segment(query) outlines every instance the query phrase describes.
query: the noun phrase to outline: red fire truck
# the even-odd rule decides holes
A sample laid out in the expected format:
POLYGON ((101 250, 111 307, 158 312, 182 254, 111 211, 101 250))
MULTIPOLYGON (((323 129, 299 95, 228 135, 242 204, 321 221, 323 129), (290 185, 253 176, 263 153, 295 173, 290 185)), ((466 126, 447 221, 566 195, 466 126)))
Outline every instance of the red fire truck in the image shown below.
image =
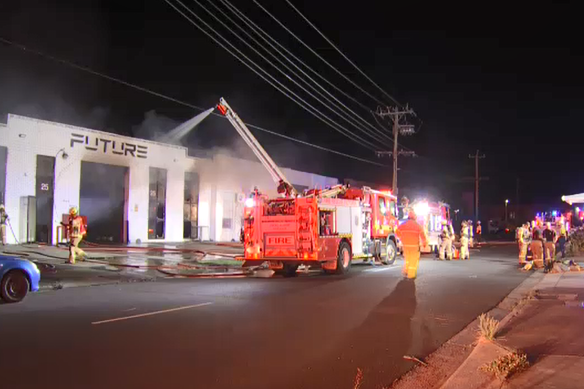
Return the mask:
POLYGON ((318 266, 328 273, 344 274, 349 270, 354 260, 378 260, 387 265, 393 264, 396 260, 398 241, 394 233, 398 224, 397 209, 397 198, 389 192, 374 190, 368 187, 354 188, 347 185, 339 185, 321 190, 313 189, 299 195, 277 166, 225 100, 221 99, 217 108, 231 123, 271 174, 278 187, 279 198, 270 198, 255 190, 245 203, 244 214, 244 266, 258 265, 268 261, 270 268, 288 276, 294 275, 299 265, 318 266))

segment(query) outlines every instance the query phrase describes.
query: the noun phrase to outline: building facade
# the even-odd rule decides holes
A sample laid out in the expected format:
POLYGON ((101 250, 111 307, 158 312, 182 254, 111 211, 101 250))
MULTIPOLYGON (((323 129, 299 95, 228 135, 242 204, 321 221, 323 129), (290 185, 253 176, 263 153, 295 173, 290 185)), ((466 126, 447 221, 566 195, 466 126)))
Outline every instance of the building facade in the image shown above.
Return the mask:
MULTIPOLYGON (((211 158, 197 158, 189 156, 187 148, 14 115, 8 115, 7 125, 0 125, 0 202, 4 203, 10 218, 11 232, 7 233, 8 242, 43 242, 54 244, 61 240, 59 226, 71 207, 78 207, 80 214, 88 219, 88 240, 96 243, 172 242, 194 239, 220 241, 238 240, 242 219, 244 201, 254 187, 258 187, 261 191, 274 194, 276 186, 260 163, 235 158, 217 153, 211 158)), ((282 169, 287 178, 299 189, 330 186, 338 183, 338 179, 287 169, 282 169)))

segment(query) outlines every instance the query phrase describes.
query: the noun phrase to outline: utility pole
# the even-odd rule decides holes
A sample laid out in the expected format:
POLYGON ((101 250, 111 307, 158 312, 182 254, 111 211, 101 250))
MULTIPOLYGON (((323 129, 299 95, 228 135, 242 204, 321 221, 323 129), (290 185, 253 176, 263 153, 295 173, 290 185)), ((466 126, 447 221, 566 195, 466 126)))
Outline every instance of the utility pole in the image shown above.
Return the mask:
POLYGON ((400 155, 405 156, 416 156, 414 151, 399 150, 398 135, 411 135, 415 133, 414 126, 410 124, 399 122, 408 115, 415 115, 415 112, 407 106, 405 108, 393 107, 389 107, 385 110, 378 108, 376 114, 382 118, 388 117, 392 121, 393 146, 393 151, 380 151, 376 152, 378 157, 385 155, 394 157, 393 158, 392 193, 397 196, 398 192, 397 182, 398 162, 398 158, 400 155))
MULTIPOLYGON (((481 177, 479 175, 479 159, 483 159, 487 157, 483 154, 484 155, 479 155, 479 150, 477 150, 475 155, 469 155, 470 160, 471 159, 475 159, 475 222, 479 221, 478 220, 479 212, 479 182, 480 180, 481 182, 481 177)), ((482 178, 483 179, 489 179, 487 178, 482 178)))

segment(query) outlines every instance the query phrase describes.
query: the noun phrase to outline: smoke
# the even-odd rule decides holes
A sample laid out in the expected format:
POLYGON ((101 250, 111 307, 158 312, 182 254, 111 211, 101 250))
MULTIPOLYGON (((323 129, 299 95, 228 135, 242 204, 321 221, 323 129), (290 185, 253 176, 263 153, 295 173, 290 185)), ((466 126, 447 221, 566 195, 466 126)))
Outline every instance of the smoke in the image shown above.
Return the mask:
POLYGON ((140 125, 132 127, 132 132, 134 137, 156 141, 163 140, 168 133, 173 129, 181 125, 181 122, 159 114, 154 110, 151 110, 145 113, 144 118, 140 125))
POLYGON ((99 130, 105 130, 111 115, 111 111, 109 107, 96 106, 88 110, 75 109, 71 104, 56 96, 48 97, 44 99, 45 103, 41 104, 36 103, 25 103, 9 110, 11 111, 3 113, 5 115, 10 113, 42 120, 45 120, 99 130))

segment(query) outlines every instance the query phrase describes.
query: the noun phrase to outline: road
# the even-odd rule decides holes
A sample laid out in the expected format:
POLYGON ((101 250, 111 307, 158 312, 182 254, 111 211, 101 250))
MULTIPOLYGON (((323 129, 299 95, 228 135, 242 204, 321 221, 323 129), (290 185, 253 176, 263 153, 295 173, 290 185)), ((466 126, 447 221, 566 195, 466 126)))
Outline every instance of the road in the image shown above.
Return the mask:
POLYGON ((21 303, 0 305, 0 347, 1 383, 4 388, 186 388, 251 388, 258 389, 291 388, 351 388, 358 368, 363 369, 362 389, 386 387, 413 366, 413 362, 404 360, 403 355, 426 356, 462 329, 481 313, 493 307, 529 275, 517 271, 515 246, 482 248, 470 261, 444 262, 423 258, 416 282, 403 281, 400 273, 401 261, 394 267, 354 266, 349 276, 300 276, 296 278, 176 279, 151 282, 68 289, 34 294, 21 303))

